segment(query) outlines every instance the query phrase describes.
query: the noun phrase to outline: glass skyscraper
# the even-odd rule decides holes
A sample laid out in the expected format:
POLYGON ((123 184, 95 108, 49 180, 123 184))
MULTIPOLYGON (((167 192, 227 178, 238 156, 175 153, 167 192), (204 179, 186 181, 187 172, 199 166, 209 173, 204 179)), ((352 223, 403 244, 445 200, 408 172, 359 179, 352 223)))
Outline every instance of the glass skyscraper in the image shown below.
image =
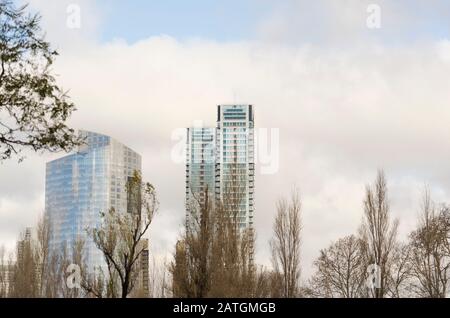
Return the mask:
POLYGON ((223 206, 237 215, 237 219, 241 228, 252 228, 254 211, 254 176, 255 172, 254 153, 254 114, 252 105, 219 105, 217 112, 217 128, 188 128, 187 137, 186 190, 187 211, 189 215, 189 202, 191 202, 193 193, 200 195, 208 188, 210 193, 214 195, 214 203, 222 202, 223 206))
POLYGON ((216 196, 217 200, 221 200, 226 208, 230 209, 237 214, 237 219, 241 228, 253 228, 254 206, 254 181, 255 171, 254 148, 254 113, 252 105, 219 105, 217 112, 216 145, 216 196))
POLYGON ((209 203, 214 203, 215 183, 215 128, 192 127, 187 129, 187 145, 186 176, 186 197, 187 223, 192 211, 198 203, 204 204, 205 196, 207 190, 210 199, 209 203))
POLYGON ((51 233, 50 238, 50 250, 59 251, 65 244, 69 250, 78 239, 82 239, 85 243, 85 257, 90 271, 99 266, 104 266, 104 261, 101 253, 87 234, 86 230, 94 228, 101 224, 100 212, 107 213, 111 207, 122 213, 127 213, 127 200, 126 183, 135 170, 141 172, 141 156, 131 149, 111 137, 87 131, 81 131, 80 135, 85 138, 85 144, 79 147, 78 152, 50 162, 46 165, 45 207, 46 215, 50 222, 51 233))

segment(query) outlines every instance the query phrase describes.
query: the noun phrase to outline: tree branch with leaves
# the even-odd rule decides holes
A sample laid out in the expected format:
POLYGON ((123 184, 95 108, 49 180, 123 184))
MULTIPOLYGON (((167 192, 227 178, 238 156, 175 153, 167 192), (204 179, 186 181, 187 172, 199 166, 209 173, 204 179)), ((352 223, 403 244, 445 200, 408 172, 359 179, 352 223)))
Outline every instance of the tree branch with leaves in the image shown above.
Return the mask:
POLYGON ((128 207, 127 211, 117 211, 111 208, 108 213, 102 213, 102 224, 97 228, 88 230, 95 244, 102 252, 108 268, 109 274, 109 282, 113 288, 116 283, 114 277, 116 276, 118 281, 120 297, 125 298, 131 293, 134 287, 138 273, 137 265, 139 258, 144 250, 143 239, 151 224, 154 216, 158 209, 159 204, 156 195, 155 188, 149 183, 142 182, 142 178, 140 173, 135 171, 133 177, 129 178, 127 185, 128 207))
POLYGON ((57 85, 51 67, 57 54, 45 40, 40 27, 40 16, 36 14, 32 15, 26 12, 27 6, 16 7, 13 0, 0 0, 0 161, 16 156, 21 160, 24 158, 20 155, 22 149, 31 149, 35 151, 69 151, 83 142, 76 135, 73 129, 69 128, 66 123, 75 108, 64 90, 57 85))

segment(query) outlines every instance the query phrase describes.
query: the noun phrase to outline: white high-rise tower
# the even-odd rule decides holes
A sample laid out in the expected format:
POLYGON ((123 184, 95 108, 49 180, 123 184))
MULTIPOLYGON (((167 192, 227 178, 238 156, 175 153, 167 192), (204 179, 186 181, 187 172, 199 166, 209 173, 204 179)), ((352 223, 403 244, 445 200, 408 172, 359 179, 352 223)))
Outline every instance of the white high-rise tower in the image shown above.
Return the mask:
POLYGON ((216 199, 221 200, 226 208, 231 210, 236 213, 240 228, 252 228, 254 220, 254 183, 255 171, 254 148, 254 113, 252 105, 218 105, 218 113, 216 133, 216 199), (224 199, 225 194, 228 199, 224 199))
POLYGON ((254 205, 254 180, 255 174, 254 151, 254 114, 252 105, 219 105, 217 112, 217 125, 216 129, 202 127, 188 128, 187 133, 186 191, 186 207, 189 220, 189 209, 193 199, 198 203, 202 202, 207 188, 211 204, 221 204, 231 215, 235 216, 240 228, 244 229, 253 227, 254 205))

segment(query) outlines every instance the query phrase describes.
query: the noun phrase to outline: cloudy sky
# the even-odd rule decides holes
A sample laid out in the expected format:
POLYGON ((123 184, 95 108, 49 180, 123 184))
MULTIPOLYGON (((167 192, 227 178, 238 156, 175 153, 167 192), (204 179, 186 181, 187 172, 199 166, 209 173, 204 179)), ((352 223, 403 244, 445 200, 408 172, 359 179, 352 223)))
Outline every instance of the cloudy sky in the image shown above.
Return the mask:
MULTIPOLYGON (((175 144, 171 137, 173 132, 198 120, 214 126, 216 104, 249 103, 255 105, 257 128, 279 128, 279 169, 272 175, 258 173, 256 181, 256 202, 257 260, 263 264, 270 264, 268 246, 277 197, 288 195, 294 185, 300 189, 303 202, 303 245, 304 279, 311 273, 311 264, 319 251, 335 239, 355 232, 361 220, 365 185, 373 181, 378 168, 383 168, 388 178, 392 215, 400 219, 401 238, 416 225, 421 192, 425 184, 430 186, 434 199, 439 202, 450 201, 450 37, 450 3, 446 1, 319 0, 315 1, 287 0, 282 1, 254 0, 209 1, 205 0, 130 1, 108 0, 31 0, 31 9, 44 15, 42 23, 48 38, 60 53, 54 69, 62 86, 68 90, 78 109, 69 123, 75 128, 109 134, 142 154, 144 177, 156 185, 162 205, 151 230, 152 250, 158 256, 171 255, 183 221, 184 166, 171 160, 171 152, 175 144), (380 10, 380 28, 369 28, 367 22, 373 15, 368 4, 376 4, 380 10), (73 16, 80 9, 80 29, 75 26, 73 16)), ((0 244, 12 248, 19 233, 24 227, 33 225, 44 206, 45 162, 61 155, 29 155, 22 164, 13 160, 0 164, 0 244)))

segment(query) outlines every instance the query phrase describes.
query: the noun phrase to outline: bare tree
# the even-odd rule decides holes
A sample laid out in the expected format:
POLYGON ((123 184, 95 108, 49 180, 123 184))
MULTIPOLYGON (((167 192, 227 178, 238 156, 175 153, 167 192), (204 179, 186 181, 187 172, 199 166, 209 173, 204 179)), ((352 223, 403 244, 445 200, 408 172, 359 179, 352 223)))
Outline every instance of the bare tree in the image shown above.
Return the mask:
POLYGON ((358 238, 352 235, 338 240, 326 249, 320 251, 320 256, 314 263, 315 272, 309 283, 310 296, 324 298, 356 298, 361 296, 361 291, 364 284, 364 261, 360 249, 360 244, 358 238))
POLYGON ((391 298, 403 298, 411 296, 410 288, 412 267, 410 262, 411 256, 411 246, 408 244, 398 243, 395 247, 392 254, 392 260, 389 267, 388 272, 386 288, 387 296, 391 298))
POLYGON ((85 294, 85 297, 90 298, 117 298, 117 293, 111 293, 111 290, 108 289, 108 285, 109 281, 114 280, 109 275, 107 280, 105 273, 101 267, 93 272, 89 272, 85 271, 82 276, 81 286, 85 294))
POLYGON ((51 230, 50 232, 50 224, 49 219, 44 216, 40 216, 36 229, 37 235, 36 234, 35 255, 36 263, 38 272, 39 288, 39 295, 42 297, 49 296, 55 294, 49 290, 55 287, 47 283, 56 276, 50 274, 50 268, 55 267, 57 261, 54 257, 52 258, 49 247, 51 230), (55 262, 53 265, 51 261, 55 262))
MULTIPOLYGON (((60 287, 61 291, 60 292, 62 298, 80 298, 86 296, 86 294, 82 287, 89 278, 87 269, 87 265, 85 261, 85 249, 84 251, 85 241, 79 237, 72 245, 65 245, 59 258, 59 273, 53 275, 61 282, 56 284, 60 287), (72 273, 69 270, 71 265, 76 266, 76 270, 78 271, 81 286, 73 286, 68 284, 69 277, 67 276, 72 273)), ((72 278, 72 283, 75 283, 75 277, 72 278)))
POLYGON ((420 297, 441 298, 446 297, 449 290, 450 270, 450 256, 448 252, 449 236, 448 220, 450 213, 448 207, 444 206, 437 208, 432 201, 428 190, 425 190, 423 200, 421 218, 419 228, 410 235, 411 261, 412 275, 414 279, 412 283, 412 289, 414 293, 420 297))
POLYGON ((234 162, 224 164, 224 174, 221 189, 221 194, 220 198, 216 198, 215 207, 213 215, 214 219, 214 236, 212 250, 212 267, 214 268, 212 280, 213 282, 210 294, 211 297, 224 297, 231 298, 254 297, 255 269, 253 261, 255 233, 252 224, 247 223, 246 208, 247 200, 246 195, 248 179, 246 168, 234 158, 234 162))
POLYGON ((44 295, 41 297, 52 298, 59 298, 64 297, 63 289, 64 289, 65 265, 66 267, 68 256, 68 252, 67 243, 64 242, 59 249, 52 250, 49 254, 48 263, 44 267, 44 280, 40 283, 45 286, 44 291, 44 295))
POLYGON ((175 256, 170 268, 172 276, 172 289, 174 297, 252 297, 254 293, 254 280, 253 251, 255 234, 252 228, 246 226, 242 220, 242 206, 245 195, 245 178, 236 164, 230 164, 228 174, 223 186, 220 198, 211 196, 208 188, 197 193, 193 192, 187 206, 187 216, 185 233, 182 238, 177 244, 175 256))
POLYGON ((27 229, 26 232, 21 233, 19 241, 17 242, 16 255, 16 261, 13 268, 12 278, 10 282, 11 286, 11 296, 17 298, 32 298, 39 297, 39 283, 37 267, 37 263, 35 258, 33 242, 31 236, 31 229, 27 229))
POLYGON ((172 296, 176 298, 190 298, 194 297, 194 291, 193 282, 189 274, 188 261, 188 255, 186 249, 186 241, 183 239, 178 241, 175 248, 175 252, 174 259, 169 266, 169 271, 172 277, 172 282, 171 286, 172 296))
POLYGON ((65 282, 65 271, 69 264, 73 263, 73 261, 69 261, 70 253, 68 249, 67 243, 63 243, 60 249, 54 250, 50 249, 51 223, 47 215, 41 215, 37 224, 35 234, 32 239, 33 253, 33 258, 35 263, 37 284, 38 286, 38 297, 53 298, 61 297, 66 298, 70 296, 65 282))
POLYGON ((283 291, 282 296, 286 298, 290 298, 297 297, 299 293, 300 265, 301 225, 301 202, 297 192, 293 191, 290 203, 283 199, 279 200, 277 207, 277 214, 274 225, 274 236, 270 243, 272 251, 272 262, 275 270, 280 276, 282 280, 283 291))
MULTIPOLYGON (((255 233, 251 227, 241 227, 240 212, 238 208, 226 203, 222 203, 216 208, 215 219, 215 237, 213 241, 212 261, 213 273, 213 282, 210 296, 215 297, 231 297, 235 298, 248 297, 253 297, 254 274, 255 274, 253 261, 255 233)), ((227 201, 229 197, 225 196, 223 200, 227 201)))
POLYGON ((396 241, 398 221, 391 222, 387 186, 385 176, 383 171, 379 171, 377 177, 376 181, 373 187, 367 186, 366 195, 364 202, 364 218, 360 230, 361 246, 366 268, 370 266, 374 265, 377 273, 376 274, 379 280, 373 289, 368 289, 368 296, 376 298, 382 298, 386 296, 388 290, 387 285, 389 281, 389 269, 391 265, 395 248, 397 243, 396 241))
POLYGON ((41 217, 38 222, 35 233, 32 228, 28 228, 21 235, 17 243, 15 262, 12 262, 9 266, 10 270, 9 285, 9 292, 11 297, 30 298, 41 297, 52 298, 61 297, 61 285, 63 280, 63 276, 61 260, 61 255, 56 252, 50 253, 49 246, 49 224, 45 218, 41 217))
MULTIPOLYGON (((150 226, 153 218, 158 208, 158 203, 154 187, 149 183, 143 183, 140 173, 135 172, 133 177, 129 179, 127 184, 128 206, 128 213, 122 213, 111 209, 107 214, 103 214, 103 224, 98 228, 92 229, 88 232, 92 237, 95 244, 103 253, 108 269, 108 288, 114 290, 116 281, 118 281, 120 297, 125 298, 130 294, 134 287, 138 273, 137 263, 144 249, 141 242, 150 226)), ((112 296, 116 296, 114 292, 111 292, 112 296)))
POLYGON ((255 271, 254 293, 253 294, 255 298, 281 298, 283 290, 282 284, 282 280, 279 274, 272 270, 267 269, 261 266, 255 271))
POLYGON ((15 262, 11 259, 8 263, 7 267, 8 271, 8 289, 7 293, 12 297, 29 298, 57 298, 61 297, 66 298, 76 298, 85 296, 79 288, 71 288, 67 285, 66 278, 66 271, 70 264, 78 264, 83 278, 86 274, 85 270, 86 266, 84 259, 84 242, 78 239, 71 247, 64 242, 59 250, 51 250, 49 245, 50 239, 50 221, 45 217, 40 217, 34 233, 30 227, 21 234, 20 238, 17 243, 16 256, 15 262))
POLYGON ((202 298, 208 295, 211 284, 211 258, 213 239, 214 223, 212 200, 210 194, 209 189, 205 189, 203 195, 193 194, 195 201, 191 207, 191 212, 185 234, 185 243, 187 260, 188 278, 192 281, 190 294, 197 298, 202 298))
POLYGON ((0 246, 0 298, 5 298, 8 296, 9 284, 9 283, 11 268, 6 257, 6 250, 4 246, 2 246, 4 245, 0 246))
POLYGON ((168 284, 168 272, 167 274, 168 265, 165 259, 161 260, 156 259, 154 255, 151 259, 150 268, 150 272, 149 277, 150 275, 149 296, 151 298, 166 298, 170 297, 170 287, 168 284))
POLYGON ((7 268, 5 262, 5 249, 3 245, 1 245, 0 248, 0 298, 5 298, 7 294, 7 276, 6 278, 7 272, 7 268))
POLYGON ((200 192, 195 192, 191 186, 191 195, 187 201, 186 208, 187 212, 185 224, 185 231, 181 239, 177 242, 174 260, 171 264, 169 270, 172 275, 172 292, 175 297, 190 297, 200 298, 207 297, 211 287, 212 275, 212 249, 214 237, 214 217, 213 200, 208 187, 200 192))

